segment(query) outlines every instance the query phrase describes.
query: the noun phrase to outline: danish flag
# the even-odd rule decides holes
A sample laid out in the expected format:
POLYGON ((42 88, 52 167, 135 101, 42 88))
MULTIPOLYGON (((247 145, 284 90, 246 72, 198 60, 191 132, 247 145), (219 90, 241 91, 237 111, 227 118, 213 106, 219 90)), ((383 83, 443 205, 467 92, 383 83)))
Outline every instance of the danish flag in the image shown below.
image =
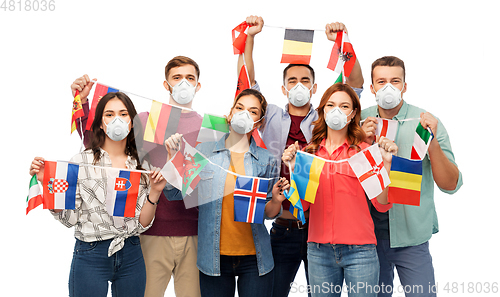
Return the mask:
POLYGON ((238 176, 236 180, 234 194, 234 221, 240 222, 255 223, 262 224, 264 220, 264 211, 268 189, 269 181, 261 179, 242 176, 238 176))

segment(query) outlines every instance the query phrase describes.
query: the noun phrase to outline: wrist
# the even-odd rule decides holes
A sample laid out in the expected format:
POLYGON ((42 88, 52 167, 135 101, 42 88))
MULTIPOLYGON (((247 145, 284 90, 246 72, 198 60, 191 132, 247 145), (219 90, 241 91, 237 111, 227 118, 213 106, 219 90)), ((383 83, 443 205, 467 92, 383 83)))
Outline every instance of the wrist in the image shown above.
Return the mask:
POLYGON ((150 195, 147 195, 147 201, 151 204, 155 206, 158 205, 159 201, 159 195, 157 199, 152 198, 153 200, 153 202, 150 198, 150 195), (156 202, 154 201, 155 199, 156 201, 156 202))

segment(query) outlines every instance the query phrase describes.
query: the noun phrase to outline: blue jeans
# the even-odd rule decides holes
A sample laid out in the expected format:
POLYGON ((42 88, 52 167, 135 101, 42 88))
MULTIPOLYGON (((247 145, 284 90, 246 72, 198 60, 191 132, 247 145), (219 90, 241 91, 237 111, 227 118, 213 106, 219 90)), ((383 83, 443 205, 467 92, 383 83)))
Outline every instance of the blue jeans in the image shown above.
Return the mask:
POLYGON ((243 297, 271 297, 273 282, 274 270, 260 277, 257 265, 257 259, 255 255, 243 256, 228 256, 220 255, 220 262, 221 276, 208 276, 200 271, 200 288, 202 297, 234 297, 236 284, 235 277, 238 276, 238 296, 243 297))
POLYGON ((108 288, 108 282, 111 282, 112 296, 132 296, 143 297, 144 295, 146 280, 146 274, 144 261, 140 244, 139 236, 135 236, 126 239, 124 247, 110 257, 108 257, 108 250, 111 240, 88 242, 84 242, 77 239, 75 245, 69 281, 69 295, 72 297, 79 297, 83 296, 94 297, 107 296, 108 288))
POLYGON ((434 273, 434 269, 432 263, 432 258, 429 251, 429 242, 414 246, 398 248, 390 248, 390 241, 378 239, 377 251, 380 261, 380 278, 379 283, 381 287, 387 288, 379 293, 378 297, 391 297, 393 292, 399 293, 404 292, 406 296, 432 297, 436 296, 436 291, 434 273), (402 288, 393 288, 394 272, 394 268, 396 268, 399 276, 402 288))
POLYGON ((273 297, 284 297, 288 296, 292 284, 302 261, 303 261, 307 280, 308 276, 307 247, 308 231, 307 227, 303 229, 293 228, 291 226, 287 227, 277 224, 273 222, 271 232, 270 230, 271 243, 275 267, 274 268, 274 274, 273 297))
POLYGON ((349 245, 337 244, 339 245, 313 243, 309 242, 308 247, 309 274, 310 290, 313 296, 341 296, 342 291, 347 292, 349 296, 375 297, 378 285, 379 271, 379 264, 375 244, 359 245, 349 245), (342 287, 345 278, 346 287, 342 287))

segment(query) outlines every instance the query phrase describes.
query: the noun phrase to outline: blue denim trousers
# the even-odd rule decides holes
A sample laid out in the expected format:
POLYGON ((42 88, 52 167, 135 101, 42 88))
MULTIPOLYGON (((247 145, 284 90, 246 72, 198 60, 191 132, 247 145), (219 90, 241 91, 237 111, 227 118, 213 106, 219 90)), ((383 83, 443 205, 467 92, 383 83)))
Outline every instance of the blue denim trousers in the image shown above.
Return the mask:
POLYGON ((88 242, 84 242, 77 239, 75 245, 69 280, 69 295, 72 297, 80 297, 84 296, 93 297, 103 297, 107 296, 108 290, 108 282, 111 282, 111 286, 112 296, 117 297, 124 296, 143 297, 145 292, 146 274, 144 261, 140 244, 140 240, 138 236, 126 238, 124 247, 110 257, 108 257, 108 250, 111 240, 88 242))
POLYGON ((293 282, 301 263, 303 261, 307 280, 308 274, 307 249, 308 230, 307 227, 303 229, 293 228, 291 222, 289 227, 282 226, 273 222, 271 232, 270 230, 271 243, 275 267, 274 268, 274 274, 273 297, 284 297, 288 296, 291 286, 298 285, 293 282))
POLYGON ((398 248, 390 248, 390 240, 384 240, 378 239, 377 251, 380 261, 380 278, 379 283, 381 288, 386 288, 377 295, 380 297, 391 297, 393 292, 401 296, 403 292, 408 297, 414 296, 425 297, 436 297, 436 291, 434 270, 429 249, 429 242, 414 246, 398 248), (401 287, 393 287, 394 271, 396 267, 399 276, 401 287))
POLYGON ((348 296, 369 297, 373 297, 377 296, 379 273, 379 264, 375 244, 370 244, 364 245, 322 244, 309 242, 308 244, 309 284, 310 282, 309 290, 313 296, 341 296, 341 292, 347 292, 348 296), (346 286, 342 287, 345 279, 346 286))
POLYGON ((255 255, 241 256, 228 256, 220 255, 220 262, 221 276, 208 276, 200 271, 200 288, 202 297, 234 297, 235 293, 236 285, 235 277, 238 277, 237 283, 238 287, 238 296, 243 297, 271 297, 272 291, 274 270, 260 277, 257 265, 257 259, 255 255))

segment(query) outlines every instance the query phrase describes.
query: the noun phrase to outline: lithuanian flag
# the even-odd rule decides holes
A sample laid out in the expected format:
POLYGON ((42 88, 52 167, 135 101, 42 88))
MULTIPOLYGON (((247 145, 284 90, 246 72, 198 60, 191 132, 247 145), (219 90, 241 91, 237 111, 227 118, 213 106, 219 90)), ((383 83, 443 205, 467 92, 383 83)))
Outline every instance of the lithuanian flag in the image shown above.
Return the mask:
POLYGON ((391 183, 389 184, 388 199, 389 202, 394 203, 418 206, 420 205, 420 196, 422 177, 422 160, 411 160, 395 156, 392 156, 392 162, 390 175, 389 175, 391 183))
POLYGON ((314 30, 308 30, 286 29, 285 32, 283 48, 281 63, 302 64, 309 64, 311 56, 313 42, 314 30))

